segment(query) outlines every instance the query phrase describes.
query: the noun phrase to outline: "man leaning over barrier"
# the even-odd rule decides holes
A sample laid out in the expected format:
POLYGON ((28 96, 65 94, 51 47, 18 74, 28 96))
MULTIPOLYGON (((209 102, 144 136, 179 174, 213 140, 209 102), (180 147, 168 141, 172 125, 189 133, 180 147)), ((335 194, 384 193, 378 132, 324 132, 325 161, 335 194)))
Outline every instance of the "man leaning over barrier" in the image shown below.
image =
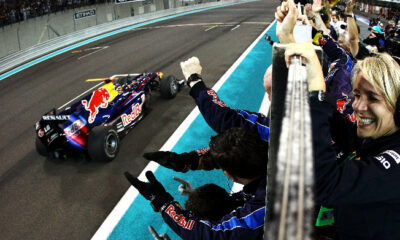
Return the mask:
POLYGON ((211 138, 209 154, 212 156, 215 167, 223 170, 224 174, 233 181, 244 185, 243 189, 240 193, 245 203, 220 219, 212 222, 193 215, 192 212, 184 210, 173 198, 156 179, 152 172, 146 172, 146 176, 149 182, 142 182, 127 172, 124 174, 130 183, 148 200, 150 200, 154 211, 160 212, 164 220, 178 235, 184 239, 261 239, 263 235, 263 230, 265 214, 266 175, 268 152, 268 146, 266 142, 261 139, 258 134, 241 128, 231 128, 211 138))

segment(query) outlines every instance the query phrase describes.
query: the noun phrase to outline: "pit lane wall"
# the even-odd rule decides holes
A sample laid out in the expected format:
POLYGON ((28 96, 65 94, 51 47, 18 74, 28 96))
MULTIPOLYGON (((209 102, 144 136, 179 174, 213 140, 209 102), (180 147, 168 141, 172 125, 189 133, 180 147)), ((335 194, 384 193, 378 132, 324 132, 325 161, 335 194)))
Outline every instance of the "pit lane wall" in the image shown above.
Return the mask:
POLYGON ((182 12, 235 2, 241 2, 239 0, 156 0, 136 1, 127 0, 123 4, 109 3, 87 6, 80 8, 72 9, 30 19, 0 28, 0 73, 5 72, 23 63, 55 50, 98 35, 141 22, 150 20, 182 12))

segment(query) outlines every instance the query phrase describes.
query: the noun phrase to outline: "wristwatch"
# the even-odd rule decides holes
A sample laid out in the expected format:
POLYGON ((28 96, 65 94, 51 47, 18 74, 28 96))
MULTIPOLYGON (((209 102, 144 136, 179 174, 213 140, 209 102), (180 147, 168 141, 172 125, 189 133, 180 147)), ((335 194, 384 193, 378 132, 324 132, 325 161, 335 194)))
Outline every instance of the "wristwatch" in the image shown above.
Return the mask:
POLYGON ((350 14, 345 14, 346 17, 354 18, 354 13, 350 14))
POLYGON ((190 88, 190 82, 198 80, 202 80, 202 78, 200 74, 194 73, 190 75, 187 81, 187 84, 190 88))

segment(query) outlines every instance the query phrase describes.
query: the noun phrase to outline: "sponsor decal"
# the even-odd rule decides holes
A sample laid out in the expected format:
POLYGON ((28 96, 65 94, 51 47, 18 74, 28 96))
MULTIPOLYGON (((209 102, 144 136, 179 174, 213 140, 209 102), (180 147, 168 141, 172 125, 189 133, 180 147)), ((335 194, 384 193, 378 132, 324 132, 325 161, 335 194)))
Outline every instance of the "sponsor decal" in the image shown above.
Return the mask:
POLYGON ((384 169, 389 169, 391 167, 390 162, 386 160, 383 156, 376 156, 375 158, 386 168, 384 169))
POLYGON ((209 147, 207 148, 203 148, 199 150, 196 150, 197 155, 200 156, 204 155, 205 154, 209 151, 210 148, 209 147))
POLYGON ((44 129, 45 133, 48 133, 51 129, 50 125, 46 125, 43 129, 44 129))
POLYGON ((85 109, 90 112, 90 114, 88 120, 89 123, 93 123, 99 111, 99 108, 107 108, 108 106, 108 102, 111 97, 111 95, 108 89, 104 87, 102 87, 94 91, 89 102, 86 100, 82 100, 81 102, 85 109))
POLYGON ((183 228, 190 230, 192 230, 193 227, 195 222, 192 220, 186 221, 185 217, 181 214, 176 214, 175 210, 174 205, 171 204, 165 211, 177 224, 183 228))
POLYGON ((39 138, 42 138, 44 135, 44 130, 43 129, 39 129, 37 134, 39 138))
POLYGON ((96 9, 90 9, 88 10, 82 11, 74 13, 74 20, 76 20, 87 17, 94 16, 96 15, 96 9))
POLYGON ((216 91, 210 90, 206 92, 208 93, 207 94, 213 97, 213 100, 212 101, 217 104, 221 106, 221 107, 225 107, 226 105, 221 101, 219 99, 216 93, 214 92, 216 91))
POLYGON ((54 120, 69 120, 70 116, 68 115, 45 115, 41 117, 43 118, 41 119, 49 121, 54 120))
POLYGON ((347 114, 346 117, 348 120, 354 123, 356 120, 356 115, 354 111, 352 114, 347 114))
POLYGON ((391 150, 388 150, 382 153, 383 154, 387 154, 395 160, 398 165, 400 162, 400 154, 395 151, 391 150))
POLYGON ((321 33, 318 39, 318 41, 319 45, 323 46, 324 45, 328 42, 327 41, 323 36, 321 33))
POLYGON ((79 119, 75 121, 70 125, 64 129, 65 134, 69 137, 73 137, 78 135, 80 134, 80 130, 84 128, 86 125, 84 121, 80 119, 79 119))
POLYGON ((344 110, 345 112, 346 107, 351 101, 351 100, 348 96, 343 93, 342 92, 343 98, 338 99, 336 102, 337 106, 337 110, 341 113, 343 114, 344 110))
POLYGON ((138 104, 132 105, 132 110, 130 114, 125 114, 121 115, 122 122, 124 126, 124 127, 128 125, 138 117, 142 111, 142 109, 141 105, 137 103, 138 104))

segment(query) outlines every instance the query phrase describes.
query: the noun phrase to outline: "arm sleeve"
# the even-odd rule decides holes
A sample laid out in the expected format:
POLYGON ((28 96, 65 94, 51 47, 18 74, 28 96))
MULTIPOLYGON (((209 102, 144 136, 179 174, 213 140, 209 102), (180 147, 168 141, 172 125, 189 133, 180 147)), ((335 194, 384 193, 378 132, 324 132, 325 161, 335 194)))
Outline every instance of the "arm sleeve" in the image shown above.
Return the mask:
POLYGON ((245 207, 239 208, 228 215, 223 217, 219 222, 212 223, 204 219, 202 219, 192 216, 190 212, 182 209, 178 202, 171 202, 161 213, 164 220, 173 230, 176 233, 183 239, 247 239, 245 238, 254 239, 258 239, 262 237, 263 231, 265 212, 265 206, 260 206, 249 212, 245 207))
POLYGON ((344 115, 349 121, 354 122, 355 120, 355 115, 352 107, 352 103, 351 99, 353 95, 352 93, 351 76, 351 71, 353 63, 351 60, 349 55, 339 46, 337 42, 333 40, 330 36, 324 36, 324 41, 321 40, 324 53, 328 56, 328 60, 332 63, 329 72, 325 78, 326 85, 327 91, 332 98, 336 101, 336 106, 338 111, 344 115))
POLYGON ((190 161, 191 162, 190 167, 191 170, 208 170, 219 169, 219 167, 213 160, 209 152, 210 148, 209 147, 207 148, 203 148, 199 150, 193 151, 189 153, 192 157, 190 161))
POLYGON ((322 36, 324 37, 325 41, 321 41, 323 42, 322 46, 324 53, 326 53, 329 62, 333 63, 337 63, 335 64, 343 66, 348 65, 351 60, 350 58, 344 49, 335 41, 330 36, 326 35, 322 36))
MULTIPOLYGON (((336 160, 336 155, 331 143, 332 142, 328 117, 332 117, 332 112, 325 102, 321 102, 313 96, 310 100, 312 120, 315 177, 316 181, 316 194, 318 203, 328 206, 357 203, 358 204, 399 199, 400 195, 399 191, 392 191, 400 188, 400 183, 398 175, 399 166, 395 160, 384 154, 381 156, 367 156, 360 160, 356 157, 340 165, 336 160)), ((355 126, 351 127, 339 119, 332 118, 332 124, 338 124, 343 126, 342 133, 344 138, 354 136, 355 126)))
POLYGON ((204 82, 201 81, 193 86, 190 92, 190 94, 194 99, 202 115, 210 127, 215 131, 219 133, 227 129, 234 127, 239 127, 258 132, 261 138, 267 142, 269 139, 269 118, 260 113, 256 113, 243 110, 233 109, 226 106, 218 97, 215 91, 210 89, 205 86, 204 82))

